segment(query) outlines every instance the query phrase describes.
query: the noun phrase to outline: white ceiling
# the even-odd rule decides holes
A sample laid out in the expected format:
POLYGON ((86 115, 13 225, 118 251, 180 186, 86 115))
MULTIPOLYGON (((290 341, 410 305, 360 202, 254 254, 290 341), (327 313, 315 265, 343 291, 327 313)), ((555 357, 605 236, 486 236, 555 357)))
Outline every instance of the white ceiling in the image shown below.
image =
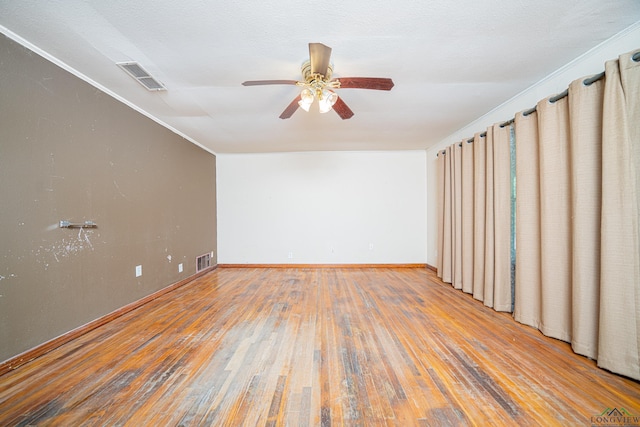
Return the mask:
POLYGON ((640 20, 640 0, 469 0, 443 1, 411 0, 303 1, 297 0, 107 0, 0 0, 0 31, 31 46, 192 141, 216 153, 327 150, 398 150, 427 148, 496 107, 595 46, 640 20), (343 122, 336 113, 303 112, 300 108, 288 121, 277 118, 300 90, 294 86, 241 86, 244 80, 277 79, 300 79, 300 64, 308 58, 308 42, 321 42, 333 48, 334 77, 391 77, 396 85, 390 92, 342 88, 338 93, 356 114, 343 122), (137 61, 168 88, 167 92, 149 92, 114 64, 124 61, 137 61))

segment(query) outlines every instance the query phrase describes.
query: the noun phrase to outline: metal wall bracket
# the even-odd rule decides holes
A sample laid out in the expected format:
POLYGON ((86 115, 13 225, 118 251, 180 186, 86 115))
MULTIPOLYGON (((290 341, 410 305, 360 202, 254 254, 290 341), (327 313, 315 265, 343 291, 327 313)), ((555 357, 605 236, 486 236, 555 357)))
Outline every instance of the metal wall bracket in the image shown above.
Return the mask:
POLYGON ((97 224, 93 221, 85 221, 82 223, 71 223, 70 221, 62 220, 59 223, 59 227, 62 228, 96 228, 97 224))

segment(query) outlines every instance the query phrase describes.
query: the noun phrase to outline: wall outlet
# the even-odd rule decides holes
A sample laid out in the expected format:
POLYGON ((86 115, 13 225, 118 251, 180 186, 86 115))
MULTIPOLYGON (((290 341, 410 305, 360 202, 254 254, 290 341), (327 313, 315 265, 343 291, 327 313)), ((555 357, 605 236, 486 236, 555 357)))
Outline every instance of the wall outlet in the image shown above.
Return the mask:
POLYGON ((138 277, 142 276, 142 265, 138 265, 135 267, 135 271, 136 277, 138 277))
POLYGON ((288 252, 288 259, 293 259, 293 252, 288 252))
POLYGON ((183 272, 183 263, 179 263, 181 264, 178 264, 178 271, 179 273, 183 272))
POLYGON ((369 243, 369 250, 373 250, 374 249, 374 245, 373 243, 369 243))

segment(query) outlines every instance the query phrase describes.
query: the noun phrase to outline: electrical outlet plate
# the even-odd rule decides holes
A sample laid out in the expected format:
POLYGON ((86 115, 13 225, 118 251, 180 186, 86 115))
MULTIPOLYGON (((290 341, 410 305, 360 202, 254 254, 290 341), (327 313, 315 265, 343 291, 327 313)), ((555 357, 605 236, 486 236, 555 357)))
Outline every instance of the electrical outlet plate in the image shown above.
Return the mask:
POLYGON ((179 273, 183 272, 183 265, 181 262, 178 266, 178 271, 179 273))
POLYGON ((135 271, 136 277, 140 277, 142 274, 142 265, 137 265, 135 269, 135 271))

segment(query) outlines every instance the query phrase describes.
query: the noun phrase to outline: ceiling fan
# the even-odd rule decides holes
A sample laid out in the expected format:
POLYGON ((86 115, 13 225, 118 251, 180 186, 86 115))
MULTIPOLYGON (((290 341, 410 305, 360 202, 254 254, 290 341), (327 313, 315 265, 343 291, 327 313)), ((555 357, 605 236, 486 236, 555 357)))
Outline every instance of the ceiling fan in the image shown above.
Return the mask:
POLYGON ((245 86, 268 85, 294 85, 302 87, 301 93, 288 105, 279 117, 283 119, 289 119, 299 107, 308 112, 314 100, 318 100, 319 109, 322 114, 333 109, 344 120, 350 118, 355 114, 333 90, 343 88, 352 88, 382 90, 390 90, 394 85, 393 81, 389 78, 355 77, 344 77, 332 79, 333 67, 330 62, 331 48, 321 43, 309 43, 309 59, 302 64, 301 70, 304 81, 290 80, 266 80, 246 81, 241 84, 245 86))

